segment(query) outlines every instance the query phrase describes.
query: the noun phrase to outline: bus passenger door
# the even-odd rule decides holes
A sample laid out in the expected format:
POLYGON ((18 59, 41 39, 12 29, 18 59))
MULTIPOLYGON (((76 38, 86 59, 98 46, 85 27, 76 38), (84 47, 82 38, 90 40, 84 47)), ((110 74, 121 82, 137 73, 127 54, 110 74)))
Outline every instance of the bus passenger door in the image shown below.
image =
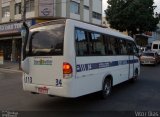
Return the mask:
POLYGON ((128 75, 128 79, 131 79, 134 75, 134 57, 133 46, 131 42, 129 42, 128 45, 128 55, 129 59, 128 60, 129 70, 127 71, 129 71, 128 75))

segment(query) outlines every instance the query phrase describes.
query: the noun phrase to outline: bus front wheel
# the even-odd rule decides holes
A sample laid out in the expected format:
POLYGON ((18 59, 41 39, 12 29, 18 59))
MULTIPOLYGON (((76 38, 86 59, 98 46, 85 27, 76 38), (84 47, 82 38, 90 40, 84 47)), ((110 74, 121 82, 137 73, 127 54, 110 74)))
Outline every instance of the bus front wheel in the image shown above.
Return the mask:
POLYGON ((106 78, 103 83, 102 92, 102 98, 105 99, 110 95, 112 88, 112 82, 111 78, 106 78))
POLYGON ((131 83, 133 83, 138 80, 138 69, 136 69, 134 75, 135 76, 131 79, 131 83))

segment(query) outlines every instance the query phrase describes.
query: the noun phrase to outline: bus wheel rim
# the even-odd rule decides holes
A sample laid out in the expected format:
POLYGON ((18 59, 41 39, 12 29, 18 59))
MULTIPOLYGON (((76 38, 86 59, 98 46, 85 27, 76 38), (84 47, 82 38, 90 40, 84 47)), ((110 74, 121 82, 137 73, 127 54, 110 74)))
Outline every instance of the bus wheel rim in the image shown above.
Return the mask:
POLYGON ((106 82, 104 88, 105 90, 105 94, 108 95, 110 94, 111 86, 111 84, 110 80, 106 82))

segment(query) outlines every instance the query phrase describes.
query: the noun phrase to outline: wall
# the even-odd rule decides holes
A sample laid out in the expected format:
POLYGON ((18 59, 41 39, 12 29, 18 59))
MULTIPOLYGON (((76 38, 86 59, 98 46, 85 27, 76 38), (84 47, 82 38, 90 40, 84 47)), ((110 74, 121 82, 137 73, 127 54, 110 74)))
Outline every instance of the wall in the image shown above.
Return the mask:
POLYGON ((89 4, 89 0, 84 0, 84 5, 89 7, 88 11, 87 9, 84 9, 84 16, 83 20, 87 22, 89 22, 89 18, 90 20, 89 15, 89 11, 90 7, 89 4))
MULTIPOLYGON (((54 8, 54 12, 53 16, 58 17, 62 17, 73 18, 78 20, 82 20, 88 22, 99 24, 100 24, 103 22, 100 20, 92 18, 92 11, 102 14, 102 0, 72 0, 74 1, 80 3, 80 14, 78 14, 70 13, 70 2, 71 0, 52 0, 54 1, 54 5, 53 10, 54 8), (85 9, 84 6, 88 6, 89 8, 90 9, 85 9)), ((10 0, 5 0, 0 0, 0 2, 5 1, 5 3, 1 4, 0 5, 0 7, 3 6, 11 6, 10 11, 11 14, 9 15, 12 17, 3 18, 1 17, 2 9, 0 9, 0 23, 13 21, 18 20, 19 20, 23 17, 22 16, 21 14, 14 15, 14 2, 18 3, 22 1, 22 5, 24 1, 25 0, 12 0, 10 3, 10 0)), ((39 9, 38 4, 39 6, 39 0, 35 0, 35 11, 29 12, 26 13, 26 18, 31 18, 40 16, 39 15, 39 9)), ((22 6, 23 8, 23 5, 22 6)))

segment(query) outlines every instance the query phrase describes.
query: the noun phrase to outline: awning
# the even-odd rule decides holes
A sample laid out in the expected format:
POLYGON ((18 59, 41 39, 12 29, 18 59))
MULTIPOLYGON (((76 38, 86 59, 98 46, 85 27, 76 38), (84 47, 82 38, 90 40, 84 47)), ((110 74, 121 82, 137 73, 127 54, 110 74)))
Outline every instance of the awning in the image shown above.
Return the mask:
POLYGON ((0 40, 4 40, 15 39, 21 39, 21 36, 10 36, 8 37, 0 37, 0 40))

